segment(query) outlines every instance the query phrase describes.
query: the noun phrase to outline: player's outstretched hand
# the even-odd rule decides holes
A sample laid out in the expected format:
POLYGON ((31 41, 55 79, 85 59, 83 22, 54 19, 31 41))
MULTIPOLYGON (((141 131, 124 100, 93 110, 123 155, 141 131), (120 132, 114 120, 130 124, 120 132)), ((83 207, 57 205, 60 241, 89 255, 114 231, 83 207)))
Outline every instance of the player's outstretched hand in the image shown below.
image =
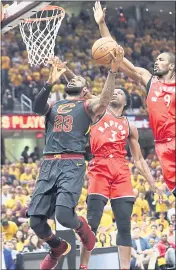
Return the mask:
POLYGON ((107 8, 102 9, 102 7, 100 3, 100 1, 96 1, 95 4, 95 6, 93 8, 94 16, 95 20, 98 25, 104 22, 105 21, 106 9, 107 8))
POLYGON ((124 56, 124 52, 123 48, 119 45, 116 46, 118 47, 114 50, 113 50, 110 52, 112 57, 111 68, 112 71, 115 72, 117 71, 121 64, 123 60, 124 56))
POLYGON ((66 62, 62 62, 58 57, 54 57, 50 59, 49 59, 48 63, 52 65, 51 66, 49 77, 47 83, 52 84, 56 83, 60 78, 66 71, 66 62))

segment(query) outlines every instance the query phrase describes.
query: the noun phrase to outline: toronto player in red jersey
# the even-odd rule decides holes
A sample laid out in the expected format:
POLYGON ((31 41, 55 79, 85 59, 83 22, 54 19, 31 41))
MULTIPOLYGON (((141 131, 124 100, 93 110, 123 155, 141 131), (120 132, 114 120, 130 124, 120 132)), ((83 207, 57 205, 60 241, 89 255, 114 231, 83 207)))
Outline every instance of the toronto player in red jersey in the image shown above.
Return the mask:
MULTIPOLYGON (((108 108, 101 117, 94 117, 90 130, 90 144, 93 157, 89 165, 88 174, 88 189, 87 212, 87 218, 93 232, 96 233, 106 204, 109 198, 111 201, 111 205, 115 218, 118 230, 117 239, 117 244, 119 251, 120 263, 121 269, 129 269, 130 265, 131 251, 132 242, 131 241, 131 215, 135 198, 130 178, 131 178, 129 167, 126 158, 127 153, 125 149, 126 143, 128 141, 130 148, 136 167, 139 171, 152 186, 155 184, 147 164, 143 158, 138 141, 138 132, 136 127, 128 122, 127 118, 123 114, 124 110, 127 109, 130 104, 130 96, 127 90, 123 89, 115 89, 113 97, 108 108)), ((87 269, 89 258, 91 253, 86 251, 87 250, 82 246, 81 255, 81 262, 80 269, 87 269)))
MULTIPOLYGON (((125 57, 120 69, 128 76, 142 85, 146 86, 148 93, 147 99, 147 103, 150 125, 153 131, 155 142, 155 147, 162 169, 164 180, 167 186, 172 193, 176 196, 176 148, 175 144, 176 126, 176 119, 175 110, 176 106, 175 99, 176 90, 175 71, 175 54, 168 52, 166 52, 159 55, 156 60, 154 64, 154 69, 152 74, 147 70, 143 68, 136 67, 129 61, 125 57)), ((94 9, 94 16, 96 21, 99 26, 100 32, 103 37, 111 36, 105 22, 105 14, 106 8, 102 9, 100 2, 96 2, 94 9)))

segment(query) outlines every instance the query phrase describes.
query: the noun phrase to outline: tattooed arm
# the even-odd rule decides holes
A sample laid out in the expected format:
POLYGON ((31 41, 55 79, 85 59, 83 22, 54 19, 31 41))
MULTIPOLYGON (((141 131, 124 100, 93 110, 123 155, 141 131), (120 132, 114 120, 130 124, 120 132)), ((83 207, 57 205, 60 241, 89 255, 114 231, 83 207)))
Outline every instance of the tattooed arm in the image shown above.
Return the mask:
POLYGON ((104 113, 112 98, 114 92, 115 86, 115 80, 118 69, 122 61, 123 61, 124 51, 122 48, 123 47, 118 46, 115 52, 111 52, 112 58, 111 66, 111 70, 110 70, 103 89, 101 94, 99 98, 95 98, 90 100, 86 100, 87 108, 92 118, 93 122, 97 121, 102 114, 104 113))

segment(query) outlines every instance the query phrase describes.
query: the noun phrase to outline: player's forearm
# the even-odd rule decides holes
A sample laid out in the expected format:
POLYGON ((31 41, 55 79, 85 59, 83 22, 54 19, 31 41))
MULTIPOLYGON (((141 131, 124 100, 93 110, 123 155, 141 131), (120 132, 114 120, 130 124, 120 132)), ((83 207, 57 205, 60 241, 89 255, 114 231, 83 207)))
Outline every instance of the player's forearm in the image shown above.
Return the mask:
POLYGON ((140 160, 136 161, 135 160, 135 165, 137 169, 138 169, 140 173, 149 183, 153 188, 154 184, 154 181, 152 175, 148 166, 146 162, 143 158, 143 156, 140 160))
POLYGON ((66 73, 65 71, 64 76, 67 82, 69 82, 72 78, 76 76, 67 66, 66 69, 66 73))
POLYGON ((102 37, 112 37, 107 26, 105 20, 104 22, 102 22, 99 24, 99 28, 101 36, 102 37))
POLYGON ((121 72, 122 72, 126 75, 133 80, 137 82, 141 82, 141 76, 137 69, 129 60, 124 57, 123 61, 120 67, 119 68, 121 72))
POLYGON ((115 82, 116 74, 118 73, 110 71, 107 78, 103 89, 101 94, 99 102, 99 106, 101 106, 105 108, 108 106, 112 98, 114 92, 115 86, 115 82))
POLYGON ((34 102, 33 107, 33 111, 38 114, 40 115, 44 115, 47 111, 49 109, 49 105, 47 103, 48 98, 52 88, 52 85, 48 84, 46 84, 41 90, 37 96, 34 102))

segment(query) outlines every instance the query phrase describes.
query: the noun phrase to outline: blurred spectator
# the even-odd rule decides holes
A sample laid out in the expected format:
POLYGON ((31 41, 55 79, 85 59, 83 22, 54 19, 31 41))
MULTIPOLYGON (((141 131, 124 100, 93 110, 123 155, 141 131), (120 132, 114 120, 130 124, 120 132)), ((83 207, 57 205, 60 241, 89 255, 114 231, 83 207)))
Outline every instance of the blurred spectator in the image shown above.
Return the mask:
POLYGON ((144 265, 146 265, 149 267, 146 269, 151 269, 149 270, 155 269, 155 267, 157 260, 157 255, 150 247, 148 243, 144 238, 140 237, 141 229, 138 227, 134 227, 133 230, 132 246, 134 250, 133 249, 132 256, 134 257, 132 257, 130 269, 144 269, 144 265), (137 256, 138 255, 140 256, 137 256))
POLYGON ((8 89, 6 89, 3 96, 2 100, 3 110, 7 112, 12 112, 14 107, 14 100, 12 96, 11 91, 8 89))
POLYGON ((111 241, 111 239, 109 235, 105 233, 99 233, 97 236, 98 241, 97 242, 96 246, 97 248, 104 247, 110 247, 111 245, 110 239, 111 241))
POLYGON ((15 265, 13 261, 12 255, 10 250, 4 247, 2 249, 1 257, 2 255, 1 259, 2 257, 2 261, 1 265, 2 269, 13 270, 15 270, 15 265))
POLYGON ((34 162, 40 158, 39 148, 37 147, 35 147, 34 150, 35 151, 31 153, 30 156, 33 160, 33 162, 34 162))
POLYGON ((15 235, 18 229, 17 225, 15 225, 17 224, 11 221, 3 220, 2 223, 2 233, 6 233, 4 235, 4 239, 7 240, 8 240, 12 239, 15 235))
POLYGON ((28 156, 29 147, 27 146, 26 145, 22 153, 21 152, 21 156, 24 158, 24 163, 27 163, 28 162, 29 154, 28 156))
POLYGON ((157 244, 157 248, 159 252, 159 255, 160 265, 162 264, 166 264, 167 261, 165 260, 170 260, 173 266, 174 264, 175 266, 175 251, 176 245, 173 243, 169 243, 167 238, 167 234, 165 233, 163 233, 161 237, 161 239, 159 243, 157 244), (169 249, 170 249, 168 253, 167 252, 168 248, 169 249), (167 259, 164 258, 166 257, 167 259), (167 254, 166 256, 166 252, 167 254))
POLYGON ((158 225, 162 224, 164 228, 164 230, 168 229, 169 224, 167 220, 165 218, 165 213, 162 213, 162 211, 159 215, 159 219, 156 220, 156 222, 158 225))
POLYGON ((37 252, 46 251, 43 246, 37 235, 31 235, 29 240, 29 244, 24 247, 23 252, 37 252))
POLYGON ((151 230, 150 234, 146 237, 146 241, 147 239, 149 246, 150 244, 151 239, 154 240, 154 244, 157 244, 158 243, 160 239, 158 235, 157 225, 154 224, 150 226, 150 230, 151 230))
POLYGON ((136 88, 132 89, 131 95, 132 105, 132 113, 134 114, 138 114, 140 113, 140 109, 142 106, 142 102, 141 98, 137 92, 136 94, 136 89, 134 89, 136 88))

